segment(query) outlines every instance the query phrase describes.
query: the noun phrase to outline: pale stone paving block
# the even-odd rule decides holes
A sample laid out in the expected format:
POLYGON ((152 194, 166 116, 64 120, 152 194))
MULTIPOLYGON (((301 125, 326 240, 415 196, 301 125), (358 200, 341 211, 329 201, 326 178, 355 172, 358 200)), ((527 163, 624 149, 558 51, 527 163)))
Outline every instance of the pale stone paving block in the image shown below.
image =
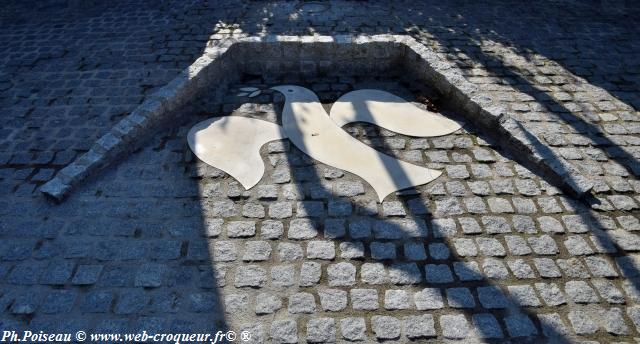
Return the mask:
POLYGON ((401 324, 400 320, 394 317, 388 316, 373 316, 371 319, 371 324, 372 330, 378 339, 396 339, 400 337, 401 331, 401 324))
POLYGON ((463 315, 442 315, 439 320, 440 326, 442 329, 442 333, 445 338, 454 339, 461 339, 466 338, 469 332, 469 326, 467 321, 463 315))
POLYGON ((352 309, 357 310, 374 310, 378 309, 378 294, 377 290, 373 289, 351 289, 350 293, 352 309))
POLYGON ((323 318, 314 318, 310 319, 307 323, 307 341, 312 343, 319 342, 336 342, 336 327, 335 320, 332 318, 321 317, 323 318))

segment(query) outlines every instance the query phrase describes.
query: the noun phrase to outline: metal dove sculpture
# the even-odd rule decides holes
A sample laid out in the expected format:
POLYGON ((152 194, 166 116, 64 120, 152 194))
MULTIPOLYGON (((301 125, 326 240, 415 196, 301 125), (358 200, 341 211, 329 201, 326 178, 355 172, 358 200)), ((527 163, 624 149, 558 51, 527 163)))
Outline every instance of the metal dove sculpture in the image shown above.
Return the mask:
POLYGON ((257 119, 236 116, 216 117, 198 123, 190 129, 187 137, 190 148, 200 160, 224 171, 241 183, 245 189, 249 189, 258 183, 264 174, 264 163, 259 153, 259 148, 270 141, 288 138, 297 148, 320 162, 358 175, 371 185, 377 194, 380 202, 392 192, 428 183, 440 176, 442 172, 402 161, 378 151, 354 138, 340 127, 355 122, 367 122, 404 135, 422 137, 434 137, 453 133, 461 127, 458 123, 438 114, 421 109, 397 96, 383 91, 366 89, 349 92, 338 99, 328 115, 316 95, 310 90, 299 86, 285 85, 271 88, 284 94, 285 102, 282 114, 283 126, 257 119))

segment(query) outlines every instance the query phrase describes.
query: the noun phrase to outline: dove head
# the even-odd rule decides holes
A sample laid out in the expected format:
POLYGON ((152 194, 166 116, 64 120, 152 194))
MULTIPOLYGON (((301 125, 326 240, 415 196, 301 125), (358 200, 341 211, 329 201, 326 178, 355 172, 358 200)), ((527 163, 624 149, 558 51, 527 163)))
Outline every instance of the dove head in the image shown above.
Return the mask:
POLYGON ((315 94, 315 93, 308 89, 303 87, 291 85, 281 85, 279 86, 271 87, 271 89, 281 92, 284 95, 287 102, 320 102, 315 94))

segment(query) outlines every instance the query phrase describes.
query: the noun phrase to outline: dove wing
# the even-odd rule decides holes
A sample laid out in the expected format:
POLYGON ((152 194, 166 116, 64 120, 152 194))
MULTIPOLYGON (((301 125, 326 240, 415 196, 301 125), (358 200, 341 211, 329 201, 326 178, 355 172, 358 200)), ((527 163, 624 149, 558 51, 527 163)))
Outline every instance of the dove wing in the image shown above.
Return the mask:
POLYGON ((225 117, 215 117, 198 123, 192 127, 188 133, 187 138, 190 148, 200 160, 227 173, 241 183, 245 189, 249 189, 259 182, 265 171, 264 163, 259 153, 260 148, 266 143, 275 140, 283 139, 287 137, 282 128, 276 124, 257 119, 235 116, 227 116, 225 117))
POLYGON ((367 122, 404 135, 419 137, 431 137, 447 135, 461 128, 460 124, 439 114, 421 109, 409 102, 388 92, 370 89, 363 89, 347 93, 340 97, 331 108, 330 117, 340 127, 352 122, 367 122))

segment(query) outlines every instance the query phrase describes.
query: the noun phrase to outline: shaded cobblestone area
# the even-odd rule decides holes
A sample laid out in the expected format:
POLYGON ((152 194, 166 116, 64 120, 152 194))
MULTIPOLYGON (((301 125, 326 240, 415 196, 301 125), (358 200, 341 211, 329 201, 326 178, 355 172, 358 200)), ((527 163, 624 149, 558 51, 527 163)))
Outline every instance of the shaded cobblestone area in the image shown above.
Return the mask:
POLYGON ((256 342, 406 341, 424 338, 459 340, 495 340, 633 342, 640 334, 638 251, 639 239, 637 163, 638 54, 637 29, 617 13, 601 13, 598 4, 495 5, 491 7, 464 3, 393 5, 334 2, 322 16, 296 11, 295 3, 185 3, 159 7, 152 4, 118 2, 112 7, 67 14, 51 22, 17 17, 0 31, 4 52, 0 80, 2 114, 0 232, 2 328, 109 332, 250 329, 256 342), (467 78, 501 98, 527 130, 543 137, 546 154, 562 156, 597 182, 589 202, 570 199, 533 172, 515 163, 469 123, 458 134, 432 139, 409 138, 362 124, 346 128, 363 142, 408 161, 445 171, 443 176, 429 185, 395 195, 377 205, 374 191, 356 176, 316 163, 285 142, 268 143, 262 151, 267 170, 260 184, 248 191, 223 173, 194 160, 186 145, 186 130, 198 120, 223 113, 277 121, 282 98, 268 92, 251 99, 236 96, 238 87, 256 86, 262 89, 284 82, 306 85, 328 104, 350 89, 374 85, 460 119, 456 109, 440 108, 441 98, 402 76, 366 80, 351 77, 305 80, 260 79, 249 76, 229 91, 224 103, 180 126, 157 134, 145 148, 91 181, 61 205, 48 204, 34 189, 109 129, 111 125, 200 55, 212 33, 210 44, 236 32, 297 34, 363 32, 406 32, 454 59, 467 78))

